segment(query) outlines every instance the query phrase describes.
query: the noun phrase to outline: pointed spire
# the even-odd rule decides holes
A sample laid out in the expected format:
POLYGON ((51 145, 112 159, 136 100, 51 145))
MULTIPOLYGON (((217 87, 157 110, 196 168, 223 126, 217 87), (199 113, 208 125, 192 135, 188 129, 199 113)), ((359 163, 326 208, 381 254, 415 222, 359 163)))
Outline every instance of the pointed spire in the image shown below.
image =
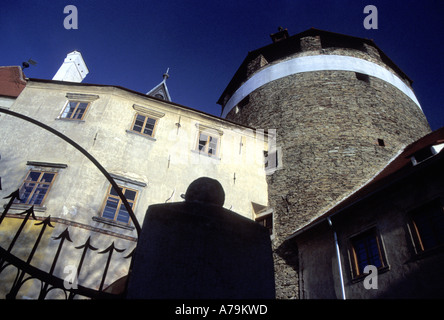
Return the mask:
POLYGON ((168 75, 169 68, 167 68, 167 70, 163 75, 163 82, 165 82, 169 77, 169 73, 168 75))
POLYGON ((80 52, 75 50, 67 55, 63 63, 57 72, 54 76, 52 80, 75 82, 80 83, 85 78, 89 71, 83 58, 80 52))
POLYGON ((155 87, 148 92, 147 91, 147 95, 164 100, 171 102, 171 97, 170 97, 168 89, 166 85, 166 81, 169 77, 169 67, 166 72, 163 75, 163 80, 155 87))

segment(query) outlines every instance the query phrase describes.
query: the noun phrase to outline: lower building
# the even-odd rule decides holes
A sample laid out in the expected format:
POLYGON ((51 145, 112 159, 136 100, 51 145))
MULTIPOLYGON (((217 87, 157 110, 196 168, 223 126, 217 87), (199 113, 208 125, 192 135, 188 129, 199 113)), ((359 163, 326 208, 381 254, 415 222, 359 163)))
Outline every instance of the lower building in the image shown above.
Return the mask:
POLYGON ((444 222, 444 153, 440 152, 444 144, 444 127, 427 135, 404 149, 380 172, 366 184, 317 219, 297 230, 287 241, 298 247, 299 296, 303 299, 326 299, 411 298, 444 298, 444 222))

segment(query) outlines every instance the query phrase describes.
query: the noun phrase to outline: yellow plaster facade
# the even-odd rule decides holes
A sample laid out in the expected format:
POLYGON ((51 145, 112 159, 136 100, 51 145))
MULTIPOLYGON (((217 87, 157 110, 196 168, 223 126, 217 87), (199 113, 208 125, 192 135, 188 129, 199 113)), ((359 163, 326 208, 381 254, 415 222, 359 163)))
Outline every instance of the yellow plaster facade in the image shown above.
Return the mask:
MULTIPOLYGON (((137 195, 132 209, 141 225, 149 204, 184 201, 182 197, 190 183, 201 176, 217 179, 225 189, 225 202, 224 207, 251 219, 255 218, 253 204, 266 207, 268 199, 266 177, 264 166, 264 151, 267 147, 263 131, 245 127, 205 113, 118 87, 30 79, 20 95, 9 109, 37 120, 68 136, 91 154, 112 176, 119 186, 136 191, 137 195), (134 131, 135 120, 138 114, 156 120, 152 136, 134 131), (66 106, 69 101, 81 101, 89 104, 80 119, 67 119, 66 106), (212 137, 213 148, 209 156, 209 149, 199 152, 199 136, 212 137)), ((132 222, 128 224, 102 217, 110 185, 109 181, 88 159, 72 146, 49 132, 35 125, 9 115, 0 114, 0 170, 2 178, 1 203, 4 208, 9 199, 2 199, 20 187, 31 170, 56 173, 41 205, 34 205, 35 215, 42 218, 51 216, 54 227, 47 230, 45 236, 55 238, 68 227, 75 246, 81 246, 90 235, 93 245, 103 250, 114 241, 117 248, 125 249, 124 253, 115 253, 113 260, 128 254, 136 246, 137 233, 132 222)), ((103 266, 106 255, 96 255, 91 264, 82 271, 85 284, 97 289, 100 281, 98 266, 103 266)), ((6 221, 22 221, 11 215, 27 210, 31 205, 14 204, 0 228, 2 247, 7 247, 7 241, 15 231, 6 221)), ((39 246, 48 247, 48 254, 33 257, 32 264, 45 270, 49 268, 59 242, 49 240, 39 246)), ((55 274, 63 279, 63 265, 77 265, 82 250, 66 250, 61 255, 55 274)), ((107 277, 106 286, 126 275, 129 267, 129 259, 113 264, 107 277)), ((27 223, 34 224, 32 219, 27 223)))

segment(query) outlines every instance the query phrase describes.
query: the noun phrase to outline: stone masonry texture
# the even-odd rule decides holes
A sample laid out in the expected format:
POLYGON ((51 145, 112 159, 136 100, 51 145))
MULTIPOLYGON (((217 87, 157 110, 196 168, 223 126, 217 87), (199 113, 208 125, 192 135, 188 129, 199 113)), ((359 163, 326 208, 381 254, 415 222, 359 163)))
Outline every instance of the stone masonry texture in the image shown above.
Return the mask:
MULTIPOLYGON (((415 103, 391 84, 377 78, 358 79, 357 73, 348 71, 316 71, 296 74, 270 82, 251 93, 238 109, 234 109, 227 115, 227 119, 260 129, 276 129, 277 134, 276 143, 282 154, 282 167, 267 177, 269 197, 269 207, 273 208, 275 273, 276 281, 276 297, 281 299, 298 298, 298 273, 297 249, 286 240, 294 231, 315 218, 373 177, 381 169, 404 147, 430 132, 430 128, 424 115, 415 103)), ((316 45, 318 39, 306 39, 301 46, 310 50, 297 53, 297 55, 338 54, 353 56, 377 63, 394 72, 390 67, 386 66, 377 53, 366 44, 366 51, 340 48, 323 49, 316 45)), ((285 56, 281 61, 290 58, 285 56)))

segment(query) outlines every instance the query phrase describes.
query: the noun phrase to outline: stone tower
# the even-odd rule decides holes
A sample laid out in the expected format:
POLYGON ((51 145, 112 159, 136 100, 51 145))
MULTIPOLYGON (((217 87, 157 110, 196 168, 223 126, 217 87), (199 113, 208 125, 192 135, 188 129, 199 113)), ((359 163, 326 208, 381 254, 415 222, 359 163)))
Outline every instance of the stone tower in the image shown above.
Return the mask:
POLYGON ((269 199, 268 207, 272 210, 277 298, 297 297, 297 249, 288 245, 288 237, 297 229, 318 216, 369 180, 389 162, 402 148, 430 132, 430 127, 411 87, 412 81, 370 40, 314 29, 290 36, 285 28, 271 35, 272 43, 249 53, 217 102, 222 106, 222 117, 246 125, 265 130, 276 129, 276 149, 268 152, 268 156, 277 159, 277 169, 267 176, 269 199))

